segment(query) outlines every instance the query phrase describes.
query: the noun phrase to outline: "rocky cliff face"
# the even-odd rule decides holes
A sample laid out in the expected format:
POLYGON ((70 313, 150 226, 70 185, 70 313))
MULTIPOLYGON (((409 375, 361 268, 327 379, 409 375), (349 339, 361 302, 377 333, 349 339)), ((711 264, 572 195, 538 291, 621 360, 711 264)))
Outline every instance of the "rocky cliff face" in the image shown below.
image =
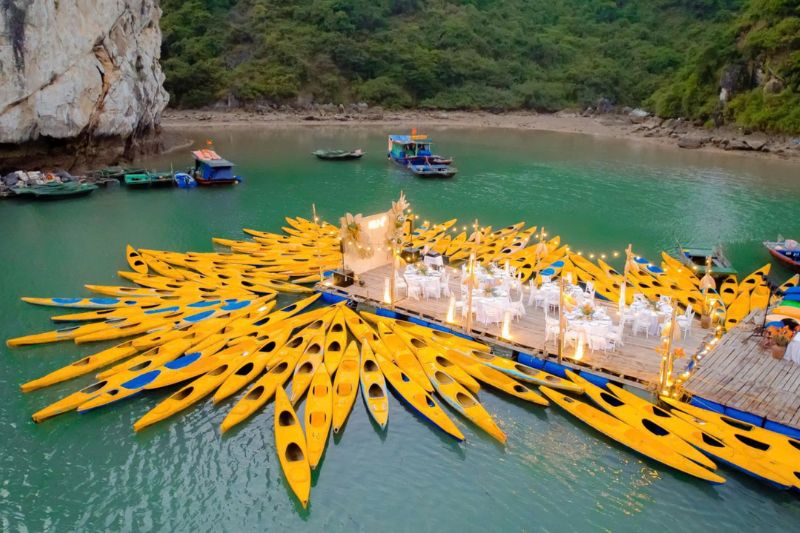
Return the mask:
POLYGON ((159 24, 161 13, 157 0, 0 0, 0 142, 19 151, 20 145, 60 145, 89 151, 100 144, 113 142, 127 151, 136 140, 155 130, 168 99, 159 62, 161 39, 159 24))

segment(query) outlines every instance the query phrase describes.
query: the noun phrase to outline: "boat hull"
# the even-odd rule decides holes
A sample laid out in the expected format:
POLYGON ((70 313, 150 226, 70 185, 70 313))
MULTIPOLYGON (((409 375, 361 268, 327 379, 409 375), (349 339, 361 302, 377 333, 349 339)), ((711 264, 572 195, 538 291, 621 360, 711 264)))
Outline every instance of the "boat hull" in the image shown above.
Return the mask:
POLYGON ((772 257, 779 262, 785 266, 795 271, 800 272, 800 261, 796 261, 788 257, 774 249, 775 243, 769 243, 765 242, 764 245, 772 257))

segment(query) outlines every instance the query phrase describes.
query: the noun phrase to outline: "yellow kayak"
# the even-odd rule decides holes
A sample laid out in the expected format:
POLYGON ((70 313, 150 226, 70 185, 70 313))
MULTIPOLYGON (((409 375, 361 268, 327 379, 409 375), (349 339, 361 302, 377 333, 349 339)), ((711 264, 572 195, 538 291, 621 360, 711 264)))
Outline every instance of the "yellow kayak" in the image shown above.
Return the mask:
MULTIPOLYGON (((173 384, 178 382, 169 380, 176 375, 171 373, 170 378, 164 379, 165 369, 171 364, 180 359, 169 358, 167 362, 159 358, 157 353, 151 359, 135 364, 124 371, 113 375, 108 379, 116 383, 99 394, 78 406, 78 412, 83 412, 113 403, 132 396, 141 392, 146 389, 154 389, 166 385, 156 384, 161 377, 161 383, 173 384)), ((251 339, 212 356, 206 356, 198 355, 200 359, 187 367, 181 374, 186 379, 191 379, 203 375, 213 374, 215 377, 224 372, 223 380, 232 369, 232 364, 236 356, 243 356, 259 347, 258 341, 251 339)), ((173 355, 169 353, 166 357, 173 355)))
POLYGON ((741 447, 732 442, 723 441, 700 428, 675 416, 669 412, 613 384, 609 384, 609 388, 615 395, 629 404, 637 407, 646 414, 655 418, 660 424, 705 453, 711 458, 728 465, 756 478, 782 489, 787 489, 792 485, 793 481, 789 479, 772 465, 758 460, 749 454, 741 447))
POLYGON ((460 441, 464 440, 463 434, 427 392, 390 360, 379 353, 375 353, 375 357, 386 379, 401 399, 410 407, 426 420, 446 433, 460 441))
POLYGON ((771 264, 767 263, 762 267, 758 269, 743 279, 739 286, 739 293, 752 291, 757 285, 762 284, 769 273, 771 269, 771 264))
POLYGON ((126 258, 128 263, 132 270, 138 273, 143 274, 148 274, 148 266, 145 262, 140 254, 133 247, 128 244, 126 247, 126 258))
POLYGON ((389 325, 393 328, 400 328, 408 333, 449 348, 453 348, 463 350, 490 350, 487 345, 446 332, 430 328, 402 320, 388 318, 362 311, 361 314, 365 319, 376 325, 382 323, 389 325))
POLYGON ((449 405, 460 414, 471 421, 491 436, 502 443, 506 442, 507 438, 505 434, 497 425, 492 417, 471 393, 448 374, 431 359, 428 359, 422 363, 426 373, 433 384, 438 395, 449 405))
POLYGON ((105 330, 110 326, 105 322, 100 322, 61 328, 51 331, 14 338, 6 341, 7 346, 12 347, 16 347, 26 345, 40 344, 72 340, 81 335, 87 335, 92 332, 105 330))
POLYGON ((370 415, 375 422, 384 430, 388 422, 388 410, 389 406, 385 380, 374 354, 371 349, 369 342, 364 339, 361 343, 360 363, 359 368, 362 397, 370 415))
POLYGON ((672 450, 654 438, 616 418, 585 403, 579 401, 547 387, 541 387, 541 391, 549 398, 569 413, 601 433, 623 445, 653 460, 664 464, 689 475, 714 483, 720 484, 725 482, 724 478, 704 468, 672 450))
POLYGON ((324 335, 320 334, 311 340, 299 360, 293 374, 291 396, 291 402, 294 406, 302 397, 308 388, 319 365, 323 364, 324 339, 324 335))
POLYGON ((427 363, 433 362, 440 367, 458 382, 469 390, 476 395, 480 389, 480 384, 470 375, 451 360, 446 355, 443 348, 439 346, 399 330, 394 330, 404 341, 409 347, 423 366, 427 363))
POLYGON ((771 305, 777 304, 781 300, 783 295, 787 289, 798 286, 798 283, 800 283, 800 274, 795 274, 788 279, 782 284, 778 288, 774 293, 770 302, 771 305))
MULTIPOLYGON (((149 359, 147 363, 140 363, 134 366, 126 365, 126 371, 117 373, 109 377, 92 384, 61 399, 36 412, 32 417, 36 423, 46 419, 75 409, 82 405, 101 397, 108 403, 114 400, 116 395, 126 397, 141 391, 144 385, 153 381, 160 373, 164 367, 154 368, 149 359), (109 391, 117 391, 109 396, 109 391)), ((183 357, 192 358, 199 357, 201 354, 192 354, 188 356, 179 357, 174 361, 180 361, 183 357)), ((153 363, 161 356, 153 351, 153 363)))
POLYGON ((336 371, 343 355, 347 344, 347 332, 343 312, 340 307, 336 312, 331 325, 327 332, 325 339, 324 361, 328 375, 333 375, 336 371))
POLYGON ((736 298, 738 292, 738 285, 736 276, 732 275, 728 275, 722 282, 719 289, 719 293, 726 307, 730 306, 736 298))
MULTIPOLYGON (((674 409, 678 409, 672 413, 693 424, 702 426, 706 431, 728 442, 736 443, 754 456, 764 460, 785 465, 796 471, 800 470, 800 441, 792 438, 724 415, 671 399, 661 398, 674 409)), ((794 484, 799 484, 799 477, 794 484)))
POLYGON ((291 403, 282 387, 278 387, 275 394, 274 438, 280 463, 285 476, 291 488, 303 507, 307 507, 310 494, 311 482, 311 472, 304 433, 291 403))
MULTIPOLYGON (((383 354, 391 359, 408 376, 427 392, 433 392, 433 387, 419 362, 410 349, 399 336, 390 330, 388 326, 383 323, 378 323, 378 331, 385 350, 383 354)), ((382 351, 373 346, 375 353, 382 351)))
POLYGON ((663 445, 677 453, 709 469, 713 470, 717 468, 716 464, 709 460, 706 456, 680 437, 672 432, 655 417, 646 414, 639 409, 613 394, 591 383, 568 369, 566 373, 569 378, 581 386, 594 403, 612 415, 640 431, 660 441, 663 445))
POLYGON ((332 419, 333 397, 331 380, 324 364, 319 364, 312 379, 305 407, 305 426, 308 461, 311 469, 316 469, 324 453, 331 427, 332 419))
POLYGON ((270 340, 258 350, 250 353, 235 363, 232 373, 220 384, 213 397, 213 402, 217 403, 236 393, 263 373, 268 361, 285 345, 289 338, 290 330, 282 329, 268 336, 270 340))
POLYGON ((489 366, 518 380, 528 382, 537 385, 544 385, 556 389, 579 394, 583 393, 582 387, 575 382, 570 381, 540 370, 521 364, 510 359, 494 355, 494 354, 476 350, 466 352, 462 352, 465 356, 470 357, 482 364, 489 366))
POLYGON ((375 330, 355 312, 345 306, 343 309, 345 320, 348 328, 354 337, 360 341, 365 339, 369 342, 374 342, 379 341, 379 336, 375 330))
POLYGON ((199 351, 194 351, 164 364, 157 369, 158 373, 144 388, 153 389, 169 386, 191 379, 204 374, 219 366, 223 362, 232 361, 245 356, 260 347, 257 340, 250 338, 218 351, 220 346, 225 344, 224 339, 217 338, 204 345, 203 349, 199 351))
POLYGON ((770 295, 770 291, 769 287, 762 283, 754 288, 750 296, 750 312, 759 309, 766 310, 769 304, 770 295))
POLYGON ((222 364, 196 379, 168 397, 149 411, 133 424, 134 430, 138 432, 144 428, 163 420, 185 409, 204 398, 216 390, 235 369, 233 362, 223 362, 222 364))
POLYGON ((728 331, 738 324, 741 320, 745 318, 749 312, 750 308, 750 294, 749 290, 744 290, 739 293, 733 302, 728 308, 726 313, 725 326, 726 331, 728 331))
POLYGON ((270 400, 277 389, 281 389, 292 374, 298 361, 312 338, 301 334, 292 338, 279 352, 282 356, 274 365, 270 367, 268 372, 256 381, 243 397, 237 402, 222 422, 221 429, 223 433, 246 419, 253 414, 270 400))
POLYGON ((115 362, 133 356, 140 351, 133 346, 133 341, 129 340, 115 346, 88 356, 82 358, 66 366, 45 375, 41 377, 22 384, 20 388, 24 392, 29 392, 74 378, 115 362))
POLYGON ((359 350, 355 341, 351 341, 344 353, 335 376, 333 387, 333 409, 332 424, 334 433, 338 433, 346 421, 352 409, 357 395, 359 382, 359 350))
POLYGON ((460 366, 475 379, 516 397, 538 405, 545 406, 549 405, 548 401, 540 395, 531 389, 513 379, 507 375, 493 368, 484 365, 470 358, 455 350, 447 350, 447 355, 452 361, 460 366))

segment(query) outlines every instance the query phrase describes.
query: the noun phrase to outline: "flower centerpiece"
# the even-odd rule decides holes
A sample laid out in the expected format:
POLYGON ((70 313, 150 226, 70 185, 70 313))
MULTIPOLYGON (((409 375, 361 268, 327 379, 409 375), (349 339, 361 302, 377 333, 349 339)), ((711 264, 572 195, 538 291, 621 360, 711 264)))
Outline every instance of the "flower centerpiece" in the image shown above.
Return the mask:
POLYGON ((594 308, 591 303, 587 302, 583 304, 582 304, 579 309, 581 313, 581 315, 585 318, 589 318, 593 315, 594 311, 594 308))
POLYGON ((772 344, 771 349, 773 358, 782 359, 788 345, 792 340, 795 334, 795 331, 787 326, 779 327, 772 326, 766 329, 772 344))
POLYGON ((422 276, 426 276, 430 273, 429 272, 428 266, 423 263, 419 263, 417 266, 417 273, 422 276))

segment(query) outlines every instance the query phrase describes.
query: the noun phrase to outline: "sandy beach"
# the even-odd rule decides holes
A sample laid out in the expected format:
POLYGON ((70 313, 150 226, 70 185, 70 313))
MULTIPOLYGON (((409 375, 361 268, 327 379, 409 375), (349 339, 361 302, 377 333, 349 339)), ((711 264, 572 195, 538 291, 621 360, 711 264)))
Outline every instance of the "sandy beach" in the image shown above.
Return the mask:
POLYGON ((244 110, 223 111, 209 110, 166 110, 162 118, 162 126, 167 134, 176 134, 179 130, 206 127, 220 128, 249 126, 274 127, 363 126, 367 125, 386 126, 402 129, 436 127, 497 128, 546 131, 589 135, 628 141, 644 142, 686 150, 695 150, 730 154, 738 156, 787 160, 800 163, 800 139, 763 134, 759 132, 749 133, 737 128, 707 130, 679 120, 664 120, 656 117, 638 118, 617 114, 609 114, 586 116, 572 112, 560 112, 552 114, 539 114, 532 112, 517 112, 501 113, 454 111, 390 111, 370 109, 361 110, 329 108, 325 110, 256 112, 244 110))

